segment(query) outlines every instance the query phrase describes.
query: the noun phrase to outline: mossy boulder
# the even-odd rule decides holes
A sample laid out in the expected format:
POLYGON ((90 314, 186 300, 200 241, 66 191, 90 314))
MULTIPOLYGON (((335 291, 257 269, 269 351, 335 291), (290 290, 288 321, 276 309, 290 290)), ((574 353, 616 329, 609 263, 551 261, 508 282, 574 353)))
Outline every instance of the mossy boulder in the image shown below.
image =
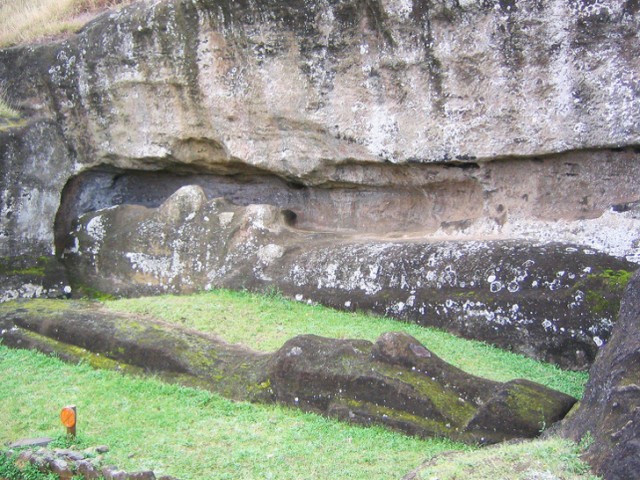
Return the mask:
POLYGON ((364 424, 380 423, 418 436, 443 436, 467 442, 493 443, 517 437, 535 437, 546 427, 563 418, 575 402, 574 398, 526 380, 516 380, 505 383, 495 382, 473 376, 446 363, 408 334, 396 332, 382 334, 375 343, 359 340, 337 340, 308 335, 293 338, 274 354, 270 362, 271 387, 278 402, 297 405, 306 410, 322 413, 364 424))
POLYGON ((600 352, 590 371, 590 379, 586 386, 584 396, 576 412, 563 423, 562 433, 575 441, 582 441, 587 448, 584 457, 592 466, 596 472, 608 480, 623 480, 637 478, 640 471, 640 274, 636 273, 628 284, 623 298, 619 317, 610 340, 606 347, 600 352))
POLYGON ((70 296, 71 290, 64 267, 57 258, 52 255, 33 256, 27 255, 0 257, 0 303, 20 298, 62 298, 70 296))

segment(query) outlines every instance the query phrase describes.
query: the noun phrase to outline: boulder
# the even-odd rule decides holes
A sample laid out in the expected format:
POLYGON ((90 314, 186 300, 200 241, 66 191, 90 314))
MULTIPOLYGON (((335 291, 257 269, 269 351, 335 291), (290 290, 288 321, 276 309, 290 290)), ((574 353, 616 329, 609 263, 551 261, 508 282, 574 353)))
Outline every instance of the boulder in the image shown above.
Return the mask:
POLYGON ((561 431, 564 435, 576 441, 581 441, 586 448, 584 458, 590 463, 597 474, 601 475, 607 480, 622 480, 637 478, 640 467, 640 274, 636 274, 628 285, 623 298, 618 321, 608 344, 599 354, 589 373, 590 377, 585 389, 585 394, 577 410, 563 424, 561 431))
POLYGON ((408 334, 391 332, 382 335, 374 344, 366 341, 334 340, 308 335, 296 337, 288 342, 273 355, 269 371, 270 386, 278 402, 296 405, 305 410, 313 411, 364 424, 380 423, 419 436, 441 436, 467 442, 494 443, 513 438, 537 436, 545 427, 563 418, 576 399, 525 380, 516 380, 502 384, 475 377, 444 362, 408 334))
POLYGON ((96 366, 140 373, 151 372, 171 381, 203 387, 235 399, 271 403, 276 402, 362 424, 381 424, 412 435, 443 436, 470 443, 493 443, 513 438, 532 437, 564 417, 576 400, 570 396, 524 380, 499 383, 476 377, 447 364, 409 335, 401 333, 385 333, 374 343, 362 340, 339 340, 307 335, 292 338, 273 354, 262 354, 227 344, 213 337, 148 319, 143 320, 109 312, 94 304, 60 303, 52 307, 52 300, 0 305, 0 338, 6 345, 58 353, 62 358, 76 361, 82 358, 96 366))
POLYGON ((11 256, 0 258, 0 283, 2 287, 0 291, 0 303, 20 298, 66 298, 71 296, 72 289, 67 279, 66 270, 58 258, 52 255, 42 255, 35 258, 27 255, 11 256))

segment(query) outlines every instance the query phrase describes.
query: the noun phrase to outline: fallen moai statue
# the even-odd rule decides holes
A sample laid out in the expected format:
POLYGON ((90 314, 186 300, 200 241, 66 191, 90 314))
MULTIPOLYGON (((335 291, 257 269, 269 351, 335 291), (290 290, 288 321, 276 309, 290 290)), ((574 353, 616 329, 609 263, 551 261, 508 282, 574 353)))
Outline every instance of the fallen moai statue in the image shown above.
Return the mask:
POLYGON ((10 303, 0 306, 0 337, 5 345, 56 353, 66 360, 84 359, 96 366, 140 373, 148 372, 157 374, 168 380, 206 388, 230 398, 267 403, 280 403, 362 424, 382 424, 409 434, 425 437, 440 436, 471 443, 493 443, 520 437, 535 437, 544 428, 563 418, 575 402, 575 398, 526 380, 516 380, 500 383, 473 376, 446 363, 408 334, 393 332, 383 334, 374 343, 364 340, 338 340, 309 335, 296 336, 272 354, 259 353, 236 345, 230 345, 212 336, 149 319, 108 312, 96 303, 42 300, 10 303))

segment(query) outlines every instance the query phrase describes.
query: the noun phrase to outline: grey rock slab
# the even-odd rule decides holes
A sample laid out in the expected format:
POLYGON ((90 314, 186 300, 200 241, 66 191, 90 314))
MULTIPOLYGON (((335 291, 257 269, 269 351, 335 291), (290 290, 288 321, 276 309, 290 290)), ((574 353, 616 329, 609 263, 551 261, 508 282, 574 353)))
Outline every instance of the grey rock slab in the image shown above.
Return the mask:
POLYGON ((39 437, 37 438, 30 438, 18 440, 13 442, 8 445, 8 448, 14 448, 37 447, 45 447, 49 445, 53 440, 52 438, 48 437, 39 437))

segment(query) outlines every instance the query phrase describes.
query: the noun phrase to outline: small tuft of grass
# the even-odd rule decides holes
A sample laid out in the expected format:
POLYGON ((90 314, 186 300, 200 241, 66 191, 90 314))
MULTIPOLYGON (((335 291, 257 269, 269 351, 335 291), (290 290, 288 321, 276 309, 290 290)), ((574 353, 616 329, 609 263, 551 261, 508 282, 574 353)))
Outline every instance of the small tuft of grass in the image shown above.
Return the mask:
POLYGON ((19 113, 15 109, 11 107, 10 103, 7 99, 7 92, 5 84, 2 82, 0 82, 0 120, 13 120, 19 118, 19 113))
POLYGON ((0 48, 25 43, 29 43, 39 40, 76 32, 97 14, 106 9, 128 4, 133 0, 1 0, 0 5, 0 48))
POLYGON ((19 116, 18 112, 9 106, 7 102, 3 99, 0 92, 0 119, 14 119, 19 116))
POLYGON ((452 480, 457 479, 473 480, 500 479, 520 480, 543 479, 586 480, 598 480, 590 471, 590 467, 580 459, 581 450, 579 446, 567 440, 555 437, 548 439, 498 445, 463 454, 457 453, 437 458, 418 469, 416 479, 452 480))
POLYGON ((540 362, 476 341, 466 340, 436 329, 360 313, 343 312, 317 305, 313 306, 288 300, 277 294, 262 295, 225 290, 216 290, 185 296, 163 296, 120 300, 104 302, 107 307, 116 311, 144 314, 193 329, 214 334, 231 343, 240 343, 260 351, 274 351, 289 339, 299 334, 314 334, 327 337, 364 339, 374 341, 383 333, 389 331, 403 331, 413 336, 444 360, 472 374, 498 381, 506 381, 518 378, 525 378, 577 397, 581 398, 588 376, 586 372, 564 371, 554 365, 540 362))

